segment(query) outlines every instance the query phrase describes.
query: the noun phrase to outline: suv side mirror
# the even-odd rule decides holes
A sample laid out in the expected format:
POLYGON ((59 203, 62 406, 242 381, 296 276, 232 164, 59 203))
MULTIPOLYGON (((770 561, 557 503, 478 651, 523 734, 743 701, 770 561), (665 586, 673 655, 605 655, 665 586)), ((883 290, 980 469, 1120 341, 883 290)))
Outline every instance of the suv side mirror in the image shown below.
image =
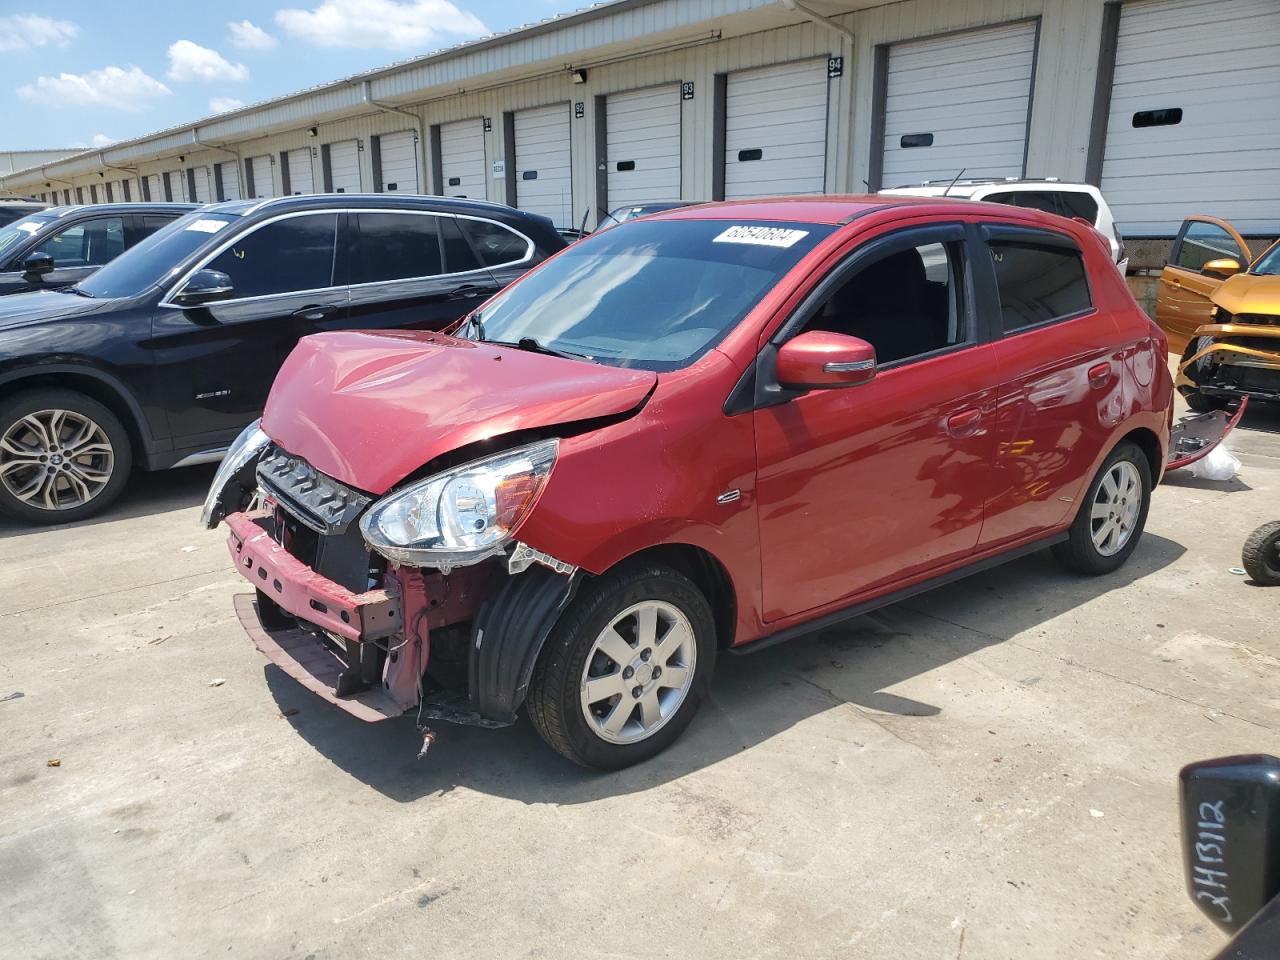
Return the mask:
POLYGON ((1202 268, 1205 272, 1214 274, 1225 277, 1230 277, 1240 272, 1242 268, 1240 262, 1233 258, 1220 258, 1211 260, 1205 263, 1202 268))
POLYGON ((53 257, 44 253, 36 253, 23 261, 21 266, 25 277, 36 278, 51 272, 55 269, 55 263, 53 257))
POLYGON ((174 304, 185 307, 193 307, 231 298, 234 294, 234 288, 230 278, 225 272, 204 268, 192 275, 182 289, 170 298, 174 304))
POLYGON ((1220 758, 1187 765, 1180 773, 1181 790, 1182 842, 1189 894, 1202 912, 1223 930, 1233 933, 1241 928, 1280 891, 1280 759, 1262 754, 1220 758))
POLYGON ((871 344, 860 338, 822 331, 810 331, 799 335, 786 342, 778 351, 776 363, 776 376, 780 385, 787 388, 804 390, 837 388, 865 384, 874 378, 876 370, 875 350, 871 344))

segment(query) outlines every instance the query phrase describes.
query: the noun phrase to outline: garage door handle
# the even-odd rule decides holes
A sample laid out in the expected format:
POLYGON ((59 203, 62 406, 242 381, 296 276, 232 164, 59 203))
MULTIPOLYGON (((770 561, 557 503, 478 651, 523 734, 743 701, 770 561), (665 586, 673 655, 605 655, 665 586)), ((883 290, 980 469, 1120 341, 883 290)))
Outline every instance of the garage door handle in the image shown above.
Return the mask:
POLYGON ((326 318, 334 313, 336 308, 332 306, 322 305, 311 305, 300 308, 293 312, 292 316, 309 321, 318 321, 326 318))
POLYGON ((1091 387, 1095 389, 1099 389, 1107 385, 1111 379, 1112 370, 1110 362, 1103 362, 1095 365, 1088 370, 1088 380, 1091 387))
POLYGON ((981 422, 982 415, 979 409, 971 408, 952 415, 946 420, 947 432, 953 437, 959 439, 970 437, 977 433, 981 422))

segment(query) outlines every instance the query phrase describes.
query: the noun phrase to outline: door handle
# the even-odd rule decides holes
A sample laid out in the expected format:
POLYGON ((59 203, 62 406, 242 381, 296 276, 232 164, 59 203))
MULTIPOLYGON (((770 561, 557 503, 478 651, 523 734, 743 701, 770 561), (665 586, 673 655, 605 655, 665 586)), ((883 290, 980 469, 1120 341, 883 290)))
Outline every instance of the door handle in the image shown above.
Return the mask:
POLYGON ((1110 362, 1101 362, 1088 369, 1087 375, 1090 386, 1095 389, 1099 389, 1107 385, 1111 378, 1112 368, 1110 362))
POLYGON ((488 296, 500 289, 496 286, 488 285, 472 284, 468 283, 456 287, 447 293, 447 299, 453 300, 464 299, 479 296, 488 296))
POLYGON ((948 434, 954 438, 961 439, 970 437, 976 434, 981 423, 982 415, 981 410, 976 408, 970 408, 952 415, 946 419, 946 427, 948 434))
POLYGON ((310 321, 318 321, 324 319, 336 311, 336 307, 329 305, 315 305, 314 304, 299 308, 292 313, 293 317, 310 321))

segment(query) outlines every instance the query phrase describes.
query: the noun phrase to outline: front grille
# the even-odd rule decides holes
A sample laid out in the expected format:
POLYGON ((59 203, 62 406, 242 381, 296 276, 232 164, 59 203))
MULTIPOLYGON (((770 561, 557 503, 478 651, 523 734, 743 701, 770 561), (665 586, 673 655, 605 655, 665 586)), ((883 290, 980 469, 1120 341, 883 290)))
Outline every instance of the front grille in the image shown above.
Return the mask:
POLYGON ((369 505, 372 498, 319 472, 303 459, 272 445, 259 463, 257 469, 257 480, 262 489, 274 498, 297 520, 315 532, 326 535, 342 535, 369 505))
POLYGON ((1236 314, 1227 316, 1224 322, 1243 324, 1272 325, 1280 323, 1280 315, 1256 314, 1236 314))

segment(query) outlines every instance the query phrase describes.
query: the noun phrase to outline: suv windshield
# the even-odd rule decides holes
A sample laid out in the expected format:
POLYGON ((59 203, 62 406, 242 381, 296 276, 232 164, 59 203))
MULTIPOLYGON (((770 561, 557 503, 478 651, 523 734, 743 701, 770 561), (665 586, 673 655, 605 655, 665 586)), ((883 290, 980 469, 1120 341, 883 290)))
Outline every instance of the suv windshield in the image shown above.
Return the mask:
POLYGON ((56 218, 55 217, 34 215, 21 218, 0 228, 0 260, 13 248, 56 218))
POLYGON ((476 312, 467 328, 468 336, 512 344, 531 339, 542 349, 586 356, 605 364, 661 371, 683 368, 720 342, 785 273, 835 229, 830 225, 749 221, 640 220, 594 235, 570 247, 476 312))
POLYGON ((185 262, 188 256, 238 219, 238 215, 196 211, 174 221, 143 240, 76 285, 75 289, 89 296, 101 298, 134 297, 159 283, 185 262))
POLYGON ((1280 275, 1280 243, 1277 243, 1255 263, 1249 272, 1259 275, 1280 275))

